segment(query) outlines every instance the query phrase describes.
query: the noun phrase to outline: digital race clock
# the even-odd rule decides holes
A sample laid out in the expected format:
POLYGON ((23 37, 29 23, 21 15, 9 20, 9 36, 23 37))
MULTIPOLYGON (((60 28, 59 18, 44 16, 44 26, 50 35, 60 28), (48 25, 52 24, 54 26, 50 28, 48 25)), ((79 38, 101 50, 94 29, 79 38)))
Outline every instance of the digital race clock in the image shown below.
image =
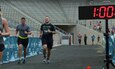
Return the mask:
POLYGON ((102 5, 100 6, 80 6, 79 9, 79 17, 80 21, 82 19, 110 19, 115 18, 115 5, 102 5))

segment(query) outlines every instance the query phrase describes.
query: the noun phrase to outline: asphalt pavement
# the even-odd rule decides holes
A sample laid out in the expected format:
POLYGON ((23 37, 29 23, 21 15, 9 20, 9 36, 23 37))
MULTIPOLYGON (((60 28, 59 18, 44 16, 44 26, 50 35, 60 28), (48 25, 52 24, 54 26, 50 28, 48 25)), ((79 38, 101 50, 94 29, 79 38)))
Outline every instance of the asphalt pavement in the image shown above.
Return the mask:
MULTIPOLYGON (((86 69, 87 66, 90 66, 91 68, 92 69, 105 69, 102 67, 105 67, 104 63, 103 59, 104 61, 105 55, 104 50, 101 46, 95 45, 94 46, 90 45, 85 46, 83 45, 74 45, 72 46, 64 45, 62 46, 54 47, 52 50, 51 60, 50 64, 43 63, 43 56, 42 54, 28 58, 26 60, 26 64, 17 64, 17 61, 5 64, 2 65, 2 69, 86 69)), ((109 69, 114 69, 111 65, 111 68, 109 69)))

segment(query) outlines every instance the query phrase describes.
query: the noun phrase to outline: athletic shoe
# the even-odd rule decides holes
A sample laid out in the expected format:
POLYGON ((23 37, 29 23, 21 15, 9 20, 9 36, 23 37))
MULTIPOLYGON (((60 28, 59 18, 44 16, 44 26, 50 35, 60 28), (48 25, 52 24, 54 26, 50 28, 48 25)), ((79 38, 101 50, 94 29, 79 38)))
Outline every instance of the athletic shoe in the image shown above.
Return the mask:
POLYGON ((50 62, 50 60, 47 60, 47 64, 51 63, 50 62))
POLYGON ((22 63, 21 62, 21 60, 18 60, 18 64, 22 63))
POLYGON ((43 62, 46 63, 46 59, 44 57, 43 62))
POLYGON ((25 64, 26 63, 25 58, 22 63, 25 64))

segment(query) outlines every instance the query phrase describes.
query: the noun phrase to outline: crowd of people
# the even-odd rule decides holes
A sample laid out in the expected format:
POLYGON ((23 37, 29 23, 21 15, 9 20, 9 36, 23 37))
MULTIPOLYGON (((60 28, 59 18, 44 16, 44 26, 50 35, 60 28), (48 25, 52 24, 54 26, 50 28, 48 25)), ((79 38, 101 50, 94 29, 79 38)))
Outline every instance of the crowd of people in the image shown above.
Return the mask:
MULTIPOLYGON (((93 33, 90 37, 89 35, 89 37, 85 34, 83 35, 79 32, 77 36, 78 38, 78 42, 80 46, 83 38, 84 45, 87 45, 88 44, 87 41, 88 38, 91 40, 93 46, 95 43, 94 44, 96 37, 93 33)), ((100 42, 100 35, 98 35, 97 38, 97 44, 101 43, 100 42)))

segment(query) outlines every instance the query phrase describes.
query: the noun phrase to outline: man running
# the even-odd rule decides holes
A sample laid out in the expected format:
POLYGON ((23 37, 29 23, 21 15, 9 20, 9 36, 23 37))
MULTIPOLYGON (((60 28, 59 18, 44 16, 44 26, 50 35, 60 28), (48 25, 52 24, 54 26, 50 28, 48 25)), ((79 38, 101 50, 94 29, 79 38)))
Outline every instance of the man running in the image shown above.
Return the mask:
POLYGON ((9 29, 7 20, 1 16, 1 8, 0 11, 0 64, 2 64, 2 59, 3 51, 5 48, 4 43, 3 36, 9 36, 10 34, 10 30, 9 29), (3 34, 3 30, 4 28, 5 32, 3 34))
POLYGON ((45 18, 45 23, 41 25, 40 31, 41 29, 40 34, 41 38, 42 38, 43 52, 44 59, 43 62, 50 63, 50 59, 51 51, 53 44, 53 34, 55 34, 55 27, 49 22, 49 18, 47 15, 45 18))
POLYGON ((17 35, 19 31, 18 41, 17 39, 18 47, 18 55, 19 59, 18 63, 24 63, 25 65, 26 53, 26 52, 28 44, 28 35, 31 35, 30 27, 26 24, 26 20, 25 17, 22 17, 21 20, 21 24, 19 24, 16 28, 16 35, 17 35), (22 47, 24 51, 24 58, 22 62, 21 56, 22 58, 22 47))

